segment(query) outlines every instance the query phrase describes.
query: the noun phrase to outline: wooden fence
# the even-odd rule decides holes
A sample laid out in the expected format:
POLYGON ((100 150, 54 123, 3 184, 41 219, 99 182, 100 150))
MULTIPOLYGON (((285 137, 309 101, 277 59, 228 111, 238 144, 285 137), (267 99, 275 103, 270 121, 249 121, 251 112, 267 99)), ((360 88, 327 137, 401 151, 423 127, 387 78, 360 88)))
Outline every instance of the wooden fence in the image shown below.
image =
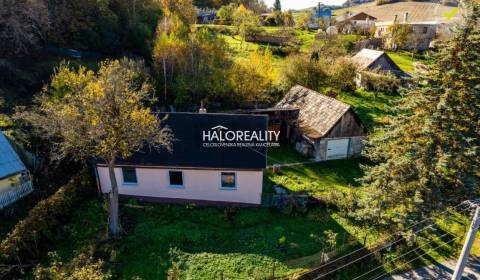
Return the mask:
POLYGON ((29 194, 33 191, 33 185, 31 180, 27 180, 14 187, 7 191, 2 193, 0 193, 0 209, 2 209, 6 207, 21 198, 29 194))

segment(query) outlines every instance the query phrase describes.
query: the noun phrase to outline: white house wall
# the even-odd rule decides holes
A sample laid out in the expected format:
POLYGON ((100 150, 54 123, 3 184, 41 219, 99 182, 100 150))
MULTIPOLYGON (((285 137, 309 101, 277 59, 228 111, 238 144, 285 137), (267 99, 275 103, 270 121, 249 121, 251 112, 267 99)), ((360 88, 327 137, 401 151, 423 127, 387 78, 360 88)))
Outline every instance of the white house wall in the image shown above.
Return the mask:
MULTIPOLYGON (((116 168, 115 171, 117 180, 119 187, 119 194, 124 195, 145 197, 190 200, 195 200, 252 204, 260 205, 261 201, 263 178, 263 174, 262 170, 254 171, 214 170, 180 169, 146 168, 136 168, 137 184, 124 184, 121 168, 116 168), (221 189, 221 172, 236 172, 236 189, 221 189), (169 186, 169 171, 183 171, 183 188, 169 186)), ((100 184, 104 193, 108 193, 111 188, 108 171, 107 167, 97 167, 100 184)))

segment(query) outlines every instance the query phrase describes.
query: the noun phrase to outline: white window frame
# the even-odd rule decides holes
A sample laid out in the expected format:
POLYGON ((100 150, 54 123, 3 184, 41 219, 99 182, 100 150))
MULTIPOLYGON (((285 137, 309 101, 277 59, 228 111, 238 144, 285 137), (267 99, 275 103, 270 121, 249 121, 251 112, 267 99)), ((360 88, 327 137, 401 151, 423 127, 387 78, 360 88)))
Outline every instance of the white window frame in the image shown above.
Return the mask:
POLYGON ((220 183, 220 190, 235 191, 237 190, 237 186, 238 186, 237 182, 238 176, 237 177, 237 172, 233 171, 221 171, 220 174, 220 179, 219 177, 220 183), (223 173, 232 173, 234 174, 235 182, 235 186, 233 188, 227 187, 223 187, 222 176, 223 173))
POLYGON ((183 170, 168 170, 168 178, 169 182, 168 187, 171 188, 177 189, 181 189, 185 188, 184 174, 183 170), (180 172, 182 177, 182 185, 172 185, 171 183, 170 176, 170 172, 180 172))

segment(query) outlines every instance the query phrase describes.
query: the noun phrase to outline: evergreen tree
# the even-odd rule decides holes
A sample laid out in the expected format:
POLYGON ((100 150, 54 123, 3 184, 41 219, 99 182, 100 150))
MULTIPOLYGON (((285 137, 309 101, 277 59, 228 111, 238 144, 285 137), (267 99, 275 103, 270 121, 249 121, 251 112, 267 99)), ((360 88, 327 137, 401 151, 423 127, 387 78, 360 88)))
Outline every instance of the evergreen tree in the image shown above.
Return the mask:
POLYGON ((480 3, 467 3, 468 13, 461 25, 457 26, 452 37, 436 54, 427 74, 419 78, 417 86, 404 92, 401 100, 395 109, 396 113, 390 125, 377 131, 369 137, 365 153, 376 165, 367 168, 362 182, 372 187, 372 193, 359 203, 361 207, 352 214, 357 218, 392 230, 415 221, 431 211, 448 205, 455 204, 467 198, 475 198, 479 195, 480 172, 480 35, 479 27, 480 3))
POLYGON ((275 0, 273 7, 273 10, 275 11, 279 11, 283 10, 281 8, 281 4, 280 0, 275 0))

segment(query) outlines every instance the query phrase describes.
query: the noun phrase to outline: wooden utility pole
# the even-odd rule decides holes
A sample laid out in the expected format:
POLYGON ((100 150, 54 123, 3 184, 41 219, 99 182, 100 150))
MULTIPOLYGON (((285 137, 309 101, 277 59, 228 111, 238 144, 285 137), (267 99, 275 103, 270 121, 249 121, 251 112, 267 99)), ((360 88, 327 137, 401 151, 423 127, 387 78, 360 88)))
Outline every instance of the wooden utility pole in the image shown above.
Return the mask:
POLYGON ((471 225, 464 244, 462 251, 456 266, 455 271, 451 279, 452 280, 461 280, 465 267, 466 266, 471 249, 476 236, 477 231, 480 224, 479 215, 480 211, 480 207, 477 205, 475 212, 471 225))

